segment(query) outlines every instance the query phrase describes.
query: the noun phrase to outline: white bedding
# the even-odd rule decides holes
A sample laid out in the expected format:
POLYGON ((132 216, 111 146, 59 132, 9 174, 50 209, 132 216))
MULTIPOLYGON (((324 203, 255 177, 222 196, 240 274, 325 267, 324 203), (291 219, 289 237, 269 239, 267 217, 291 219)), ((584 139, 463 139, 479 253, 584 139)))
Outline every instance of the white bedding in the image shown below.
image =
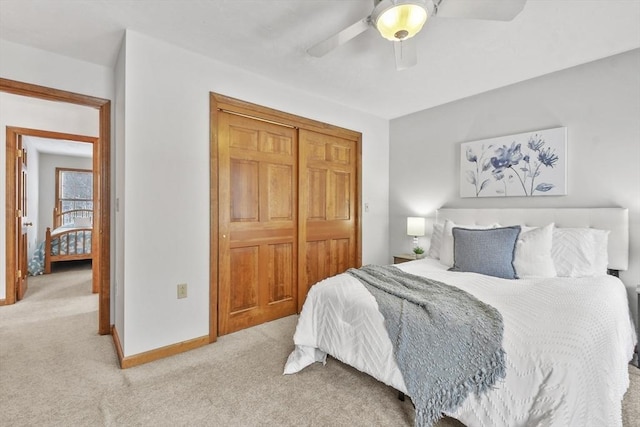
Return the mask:
POLYGON ((57 235, 65 232, 74 231, 81 231, 83 230, 87 231, 91 231, 93 227, 89 226, 79 226, 79 227, 71 225, 66 225, 68 226, 62 226, 55 229, 51 231, 51 236, 53 237, 57 235))
MULTIPOLYGON (((629 383, 627 365, 632 356, 636 337, 630 318, 625 287, 617 278, 610 276, 586 278, 559 278, 520 280, 507 280, 471 273, 450 272, 436 260, 426 259, 396 265, 401 269, 459 287, 499 310, 504 320, 504 348, 506 352, 507 378, 481 397, 469 396, 456 413, 448 414, 469 426, 621 426, 621 402, 629 383)), ((374 298, 358 280, 347 274, 341 274, 315 284, 308 293, 294 336, 295 349, 290 355, 285 367, 285 374, 294 373, 315 362, 323 362, 328 354, 401 391, 406 392, 404 381, 392 355, 392 347, 374 298)))

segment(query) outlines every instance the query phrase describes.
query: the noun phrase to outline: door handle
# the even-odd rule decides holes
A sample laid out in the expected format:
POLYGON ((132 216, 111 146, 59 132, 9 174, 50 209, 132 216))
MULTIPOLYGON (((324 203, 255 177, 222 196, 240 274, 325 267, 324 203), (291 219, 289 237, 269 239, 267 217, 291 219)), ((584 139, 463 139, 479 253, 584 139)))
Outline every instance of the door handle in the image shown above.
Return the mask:
POLYGON ((27 222, 22 224, 24 225, 22 226, 31 226, 34 224, 31 222, 27 222))

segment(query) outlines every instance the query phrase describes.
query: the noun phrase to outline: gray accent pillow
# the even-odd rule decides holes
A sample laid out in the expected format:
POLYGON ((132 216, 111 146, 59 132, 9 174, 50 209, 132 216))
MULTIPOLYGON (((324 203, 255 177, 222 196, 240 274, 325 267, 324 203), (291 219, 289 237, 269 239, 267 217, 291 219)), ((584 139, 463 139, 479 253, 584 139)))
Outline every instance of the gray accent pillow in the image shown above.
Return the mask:
POLYGON ((518 279, 513 263, 517 239, 521 230, 520 226, 505 227, 490 229, 468 229, 457 227, 452 228, 454 244, 454 265, 448 270, 463 272, 473 272, 506 279, 518 279))

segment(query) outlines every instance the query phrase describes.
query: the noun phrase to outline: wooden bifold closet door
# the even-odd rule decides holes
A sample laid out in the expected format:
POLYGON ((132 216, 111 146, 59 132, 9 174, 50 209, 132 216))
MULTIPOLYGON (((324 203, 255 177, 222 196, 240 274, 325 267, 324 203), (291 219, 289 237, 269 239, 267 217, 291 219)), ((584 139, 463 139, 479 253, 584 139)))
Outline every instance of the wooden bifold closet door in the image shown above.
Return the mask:
POLYGON ((219 226, 219 331, 220 335, 296 313, 297 307, 297 292, 295 279, 297 274, 297 136, 294 129, 222 112, 219 116, 219 203, 220 207, 219 226))
MULTIPOLYGON (((217 226, 211 243, 217 245, 217 269, 212 269, 217 286, 217 314, 217 335, 222 335, 300 312, 310 286, 321 280, 359 265, 360 257, 358 205, 359 134, 300 118, 309 129, 287 120, 277 121, 253 116, 244 108, 240 113, 225 111, 217 107, 214 120, 216 143, 212 145, 217 168, 217 198, 213 205, 218 215, 211 223, 217 226)), ((256 106, 262 114, 267 108, 256 106)), ((236 101, 243 107, 249 104, 236 101)))
MULTIPOLYGON (((302 129, 299 131, 300 147, 299 177, 300 183, 300 206, 299 293, 305 296, 312 285, 323 279, 345 271, 349 268, 357 266, 357 219, 356 215, 357 187, 357 149, 355 141, 302 129)), ((298 311, 302 309, 304 298, 299 298, 298 311)))

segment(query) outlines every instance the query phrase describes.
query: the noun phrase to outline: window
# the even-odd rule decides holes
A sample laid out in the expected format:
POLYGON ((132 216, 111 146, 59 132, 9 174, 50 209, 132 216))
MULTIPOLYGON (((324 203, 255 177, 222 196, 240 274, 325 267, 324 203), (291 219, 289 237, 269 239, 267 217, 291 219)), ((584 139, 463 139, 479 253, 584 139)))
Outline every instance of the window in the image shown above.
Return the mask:
MULTIPOLYGON (((66 212, 79 209, 84 209, 93 210, 93 172, 90 170, 76 169, 56 168, 56 206, 59 212, 66 212)), ((73 222, 73 216, 65 216, 63 225, 73 222)))

